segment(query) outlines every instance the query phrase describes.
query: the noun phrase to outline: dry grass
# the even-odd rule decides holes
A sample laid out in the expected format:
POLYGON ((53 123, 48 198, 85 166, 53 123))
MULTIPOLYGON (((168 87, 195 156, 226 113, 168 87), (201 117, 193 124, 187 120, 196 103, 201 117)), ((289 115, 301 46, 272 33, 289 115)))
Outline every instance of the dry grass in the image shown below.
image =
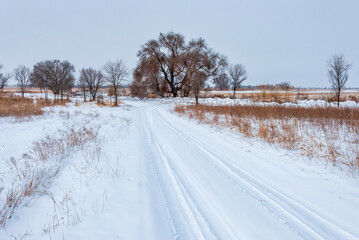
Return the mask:
POLYGON ((41 98, 37 100, 36 104, 41 107, 45 107, 58 106, 66 106, 67 102, 68 103, 72 101, 69 99, 63 99, 62 101, 59 99, 54 100, 52 99, 48 99, 46 100, 42 98, 41 98))
POLYGON ((18 119, 21 119, 29 117, 36 115, 40 115, 44 113, 43 112, 40 105, 36 104, 33 99, 19 97, 12 94, 0 94, 0 117, 14 117, 18 119))
MULTIPOLYGON (((334 92, 320 92, 320 90, 299 89, 279 90, 267 89, 257 90, 253 91, 253 90, 242 91, 246 89, 241 89, 237 91, 235 97, 238 98, 252 99, 257 102, 276 102, 280 103, 289 102, 296 102, 300 100, 323 100, 329 102, 333 102, 337 100, 335 96, 334 92)), ((233 92, 224 91, 220 91, 214 92, 208 91, 210 92, 202 92, 200 95, 201 98, 233 98, 233 92)), ((351 92, 342 92, 340 101, 352 101, 359 102, 359 92, 354 90, 351 92)))
POLYGON ((25 98, 11 94, 0 94, 0 117, 13 117, 18 120, 25 120, 37 115, 41 115, 45 112, 41 109, 45 107, 58 106, 65 106, 67 103, 72 101, 68 99, 60 100, 49 100, 51 99, 46 100, 41 98, 36 100, 29 98, 25 98))
POLYGON ((12 215, 17 207, 23 202, 26 197, 38 194, 44 194, 47 190, 55 178, 67 164, 66 157, 74 151, 78 147, 82 146, 87 142, 94 140, 97 136, 98 131, 84 127, 77 130, 72 129, 72 128, 65 131, 59 131, 61 137, 55 138, 47 135, 44 139, 34 142, 32 148, 28 153, 24 154, 22 158, 18 159, 12 158, 7 162, 10 167, 8 172, 9 176, 13 176, 12 186, 0 187, 0 227, 4 227, 7 221, 12 215))
POLYGON ((251 94, 244 94, 243 97, 246 98, 250 98, 254 100, 252 101, 259 102, 275 102, 279 103, 292 102, 292 103, 297 101, 298 99, 299 101, 299 95, 295 92, 289 90, 287 91, 277 91, 261 90, 263 91, 253 93, 251 94))
POLYGON ((240 132, 246 136, 252 136, 260 138, 266 142, 278 144, 288 149, 295 149, 308 156, 319 157, 334 165, 346 165, 352 174, 359 174, 359 109, 353 108, 336 108, 332 107, 322 108, 287 107, 281 106, 217 106, 199 105, 201 106, 176 106, 175 111, 181 114, 185 114, 204 123, 219 125, 229 127, 234 127, 240 132))
POLYGON ((119 99, 118 98, 117 104, 118 104, 117 106, 115 105, 115 101, 114 97, 112 102, 111 98, 110 100, 105 100, 103 96, 99 95, 96 101, 96 104, 100 107, 104 107, 106 106, 111 107, 117 107, 120 106, 121 103, 119 99))
POLYGON ((220 106, 200 105, 198 106, 177 106, 175 110, 179 112, 188 111, 194 111, 199 113, 197 114, 206 113, 211 113, 217 115, 228 115, 243 118, 247 118, 247 117, 264 120, 265 119, 289 119, 296 118, 300 120, 303 119, 315 121, 319 119, 328 119, 345 120, 351 122, 351 120, 359 121, 359 109, 355 108, 338 108, 334 107, 320 108, 294 107, 276 106, 258 106, 254 105, 240 106, 220 106))
POLYGON ((118 106, 116 106, 114 102, 112 101, 106 101, 104 100, 100 102, 96 101, 98 102, 96 102, 97 106, 101 107, 118 107, 122 104, 119 100, 118 102, 118 106))

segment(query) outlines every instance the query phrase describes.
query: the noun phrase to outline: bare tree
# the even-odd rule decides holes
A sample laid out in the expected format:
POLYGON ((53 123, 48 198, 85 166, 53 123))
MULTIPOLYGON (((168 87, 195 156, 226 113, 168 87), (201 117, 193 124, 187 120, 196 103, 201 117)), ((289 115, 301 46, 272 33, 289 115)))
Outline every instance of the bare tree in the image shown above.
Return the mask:
POLYGON ((294 86, 291 85, 290 82, 282 82, 280 83, 275 85, 276 87, 277 88, 288 91, 289 90, 294 89, 294 86))
POLYGON ((342 90, 343 90, 348 79, 348 72, 351 67, 351 63, 350 65, 342 54, 337 55, 337 54, 332 56, 332 58, 328 60, 328 75, 329 81, 333 90, 334 90, 336 94, 338 107, 340 106, 340 97, 342 90))
POLYGON ((88 89, 88 90, 90 94, 90 100, 96 100, 98 90, 102 85, 104 81, 104 77, 101 71, 98 70, 98 71, 92 68, 89 68, 85 69, 85 68, 80 71, 80 75, 79 82, 83 89, 84 90, 88 89))
POLYGON ((234 64, 236 65, 231 65, 229 69, 229 74, 232 88, 234 93, 233 96, 235 99, 235 93, 237 88, 240 88, 241 83, 247 79, 247 74, 244 65, 238 64, 234 64))
POLYGON ((9 74, 2 73, 3 65, 0 64, 0 88, 2 92, 3 90, 6 85, 8 81, 11 77, 11 75, 9 74))
POLYGON ((20 65, 18 68, 14 69, 14 73, 13 75, 20 89, 21 95, 23 98, 25 93, 25 92, 28 87, 30 84, 30 77, 31 73, 30 68, 26 67, 27 66, 20 65))
POLYGON ((129 74, 129 72, 123 61, 124 60, 116 60, 118 61, 109 62, 104 65, 104 69, 106 73, 106 77, 105 78, 106 80, 114 90, 115 102, 115 106, 118 106, 118 89, 120 88, 120 84, 125 80, 129 74))
POLYGON ((167 92, 176 98, 181 90, 183 96, 188 96, 193 89, 194 74, 198 76, 198 71, 205 73, 207 78, 215 75, 222 66, 226 64, 226 58, 208 48, 204 40, 200 38, 186 43, 184 36, 178 33, 170 32, 166 34, 160 34, 158 40, 149 40, 146 44, 142 46, 140 51, 138 52, 139 62, 135 70, 137 78, 143 78, 143 80, 136 79, 137 83, 148 81, 147 86, 152 87, 155 92, 159 92, 163 97, 167 92))
POLYGON ((228 76, 225 72, 220 73, 217 77, 213 78, 213 83, 215 84, 215 88, 217 88, 221 90, 229 89, 229 86, 230 80, 228 76))
POLYGON ((45 60, 47 61, 40 62, 35 65, 34 66, 30 79, 33 86, 39 87, 45 90, 45 95, 48 88, 54 93, 55 97, 60 94, 62 102, 64 93, 70 91, 74 84, 75 79, 73 74, 75 70, 73 65, 67 61, 53 60, 45 60))
MULTIPOLYGON (((167 93, 171 93, 174 97, 178 97, 178 92, 181 88, 182 83, 185 81, 184 77, 183 58, 186 51, 186 47, 184 37, 183 35, 171 32, 167 34, 160 34, 158 40, 149 40, 146 44, 142 46, 141 50, 137 54, 140 59, 138 67, 139 68, 145 69, 160 76, 158 77, 160 78, 150 79, 154 81, 159 80, 163 78, 166 82, 165 86, 167 87, 162 89, 167 93), (145 65, 149 66, 151 65, 155 68, 153 69, 146 68, 140 65, 145 65), (148 63, 152 62, 152 64, 148 63)), ((145 76, 152 75, 147 73, 143 75, 145 76)), ((156 83, 152 85, 159 85, 159 83, 156 83)))

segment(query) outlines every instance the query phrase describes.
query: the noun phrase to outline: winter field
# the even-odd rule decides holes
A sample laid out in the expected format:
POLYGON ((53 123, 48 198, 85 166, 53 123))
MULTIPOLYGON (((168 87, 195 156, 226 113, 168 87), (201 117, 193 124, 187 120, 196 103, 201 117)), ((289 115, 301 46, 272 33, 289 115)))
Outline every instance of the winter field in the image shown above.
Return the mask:
POLYGON ((122 96, 120 107, 111 107, 106 96, 103 103, 83 102, 82 97, 73 97, 61 104, 43 101, 40 93, 26 94, 27 99, 0 99, 0 239, 359 239, 359 103, 352 99, 342 102, 339 110, 335 104, 319 98, 300 99, 284 102, 261 101, 255 97, 241 99, 219 98, 200 98, 200 106, 195 106, 192 98, 151 98, 140 99, 122 96))

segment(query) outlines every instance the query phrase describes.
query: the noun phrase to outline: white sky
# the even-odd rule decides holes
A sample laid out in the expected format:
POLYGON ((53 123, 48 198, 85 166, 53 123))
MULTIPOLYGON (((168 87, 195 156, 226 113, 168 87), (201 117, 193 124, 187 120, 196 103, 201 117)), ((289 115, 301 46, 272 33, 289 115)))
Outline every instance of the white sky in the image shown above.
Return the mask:
POLYGON ((255 85, 266 83, 277 83, 287 81, 296 86, 309 87, 329 87, 326 62, 334 53, 343 53, 353 65, 348 83, 348 87, 359 87, 359 0, 224 0, 220 1, 208 0, 184 0, 180 1, 150 0, 70 0, 0 0, 0 61, 8 73, 21 64, 31 67, 38 61, 53 59, 68 60, 75 65, 77 71, 83 67, 100 67, 109 60, 124 59, 131 70, 135 67, 137 60, 136 53, 147 40, 158 37, 159 33, 172 31, 182 33, 187 39, 203 37, 211 48, 227 56, 231 63, 243 63, 247 68, 249 77, 245 84, 255 85))

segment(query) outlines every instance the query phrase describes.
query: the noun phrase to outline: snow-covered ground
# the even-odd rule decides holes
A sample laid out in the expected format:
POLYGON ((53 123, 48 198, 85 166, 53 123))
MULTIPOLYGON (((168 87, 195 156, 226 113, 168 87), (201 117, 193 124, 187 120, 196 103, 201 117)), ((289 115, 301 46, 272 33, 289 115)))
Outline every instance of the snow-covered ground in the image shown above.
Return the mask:
MULTIPOLYGON (((322 100, 298 100, 297 103, 292 103, 288 102, 280 104, 276 102, 256 102, 249 98, 238 99, 224 98, 220 98, 214 97, 216 98, 200 98, 198 103, 205 105, 270 105, 277 106, 279 105, 297 107, 295 106, 304 107, 336 107, 338 103, 334 102, 329 102, 322 100)), ((147 101, 157 103, 162 103, 173 104, 173 103, 182 105, 191 104, 195 104, 195 99, 187 97, 167 98, 147 99, 147 101)), ((339 103, 341 107, 359 108, 359 103, 352 101, 344 101, 339 103)), ((130 99, 129 97, 124 99, 130 99)))
MULTIPOLYGON (((192 103, 193 99, 146 100, 142 101, 124 98, 120 108, 99 107, 92 102, 78 106, 56 107, 44 115, 25 122, 14 122, 9 119, 0 119, 0 178, 5 187, 12 179, 8 162, 11 157, 18 159, 30 150, 33 142, 42 139, 47 135, 55 135, 70 126, 83 126, 98 130, 97 138, 76 149, 66 157, 63 169, 45 192, 40 192, 25 199, 0 231, 0 239, 59 239, 359 239, 359 185, 357 180, 339 169, 324 165, 322 162, 296 155, 292 152, 257 141, 247 139, 229 130, 220 131, 177 116, 171 110, 175 103, 192 103)), ((216 99, 216 104, 223 100, 216 99)))

